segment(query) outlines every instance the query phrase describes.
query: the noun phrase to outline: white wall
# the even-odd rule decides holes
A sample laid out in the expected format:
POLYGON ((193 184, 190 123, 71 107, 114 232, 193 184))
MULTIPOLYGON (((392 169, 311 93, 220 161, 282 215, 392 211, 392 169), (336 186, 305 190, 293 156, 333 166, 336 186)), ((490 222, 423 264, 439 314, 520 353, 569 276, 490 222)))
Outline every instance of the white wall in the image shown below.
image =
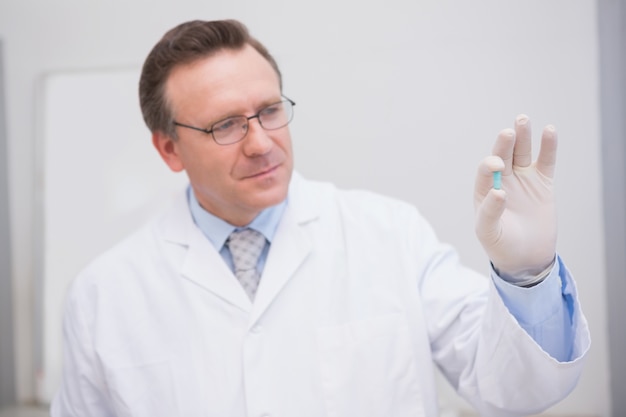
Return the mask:
MULTIPOLYGON (((14 298, 19 399, 27 400, 35 394, 34 303, 38 283, 35 271, 38 226, 33 226, 38 200, 35 189, 43 179, 36 176, 36 86, 41 77, 53 71, 138 67, 151 47, 164 31, 183 20, 234 17, 245 21, 253 33, 271 48, 284 73, 285 93, 298 103, 292 128, 298 169, 309 177, 332 180, 343 186, 365 187, 411 201, 432 221, 441 238, 457 245, 466 264, 486 271, 485 258, 473 234, 472 186, 476 165, 490 150, 497 131, 508 126, 519 111, 529 114, 537 131, 548 122, 557 125, 561 141, 557 175, 560 235, 559 250, 577 277, 582 300, 593 334, 593 346, 585 373, 576 391, 552 412, 609 415, 604 252, 602 236, 596 2, 563 0, 514 2, 479 0, 471 2, 390 0, 377 2, 320 0, 306 3, 271 0, 257 2, 240 0, 180 1, 116 0, 83 2, 76 0, 0 0, 0 37, 5 45, 10 203, 13 247, 14 298)), ((94 155, 74 154, 68 149, 68 158, 88 158, 94 155)), ((445 403, 455 403, 449 392, 444 390, 445 403)), ((117 123, 103 115, 102 124, 117 123)))

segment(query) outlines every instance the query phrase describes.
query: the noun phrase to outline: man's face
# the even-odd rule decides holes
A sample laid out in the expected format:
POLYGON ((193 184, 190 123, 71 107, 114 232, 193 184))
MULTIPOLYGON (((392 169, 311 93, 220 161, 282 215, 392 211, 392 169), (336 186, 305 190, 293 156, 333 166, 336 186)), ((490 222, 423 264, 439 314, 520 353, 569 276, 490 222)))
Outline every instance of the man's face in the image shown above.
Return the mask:
MULTIPOLYGON (((278 204, 286 198, 293 167, 291 137, 287 126, 272 131, 264 130, 256 118, 250 120, 247 134, 242 141, 228 145, 218 145, 209 134, 182 127, 177 127, 178 141, 158 132, 153 135, 153 142, 170 168, 177 172, 183 170, 187 172, 193 190, 201 206, 208 211, 232 224, 241 226, 249 223, 265 208, 278 204)), ((278 75, 267 61, 253 47, 247 46, 240 50, 225 50, 198 61, 176 67, 169 76, 166 85, 166 94, 175 119, 179 123, 210 129, 213 124, 228 117, 240 115, 250 116, 256 114, 262 108, 282 100, 278 75)))

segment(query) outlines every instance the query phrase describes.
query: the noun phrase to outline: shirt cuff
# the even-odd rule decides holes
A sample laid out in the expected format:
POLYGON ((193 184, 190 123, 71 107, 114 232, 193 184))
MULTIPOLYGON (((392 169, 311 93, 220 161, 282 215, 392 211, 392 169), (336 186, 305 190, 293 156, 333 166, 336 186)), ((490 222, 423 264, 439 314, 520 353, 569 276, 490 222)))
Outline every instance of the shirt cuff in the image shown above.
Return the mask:
POLYGON ((542 281, 533 286, 525 287, 510 283, 498 275, 493 267, 491 269, 491 276, 497 290, 512 315, 517 319, 519 323, 525 326, 532 326, 540 323, 550 318, 562 308, 562 297, 560 271, 560 263, 557 259, 542 281))

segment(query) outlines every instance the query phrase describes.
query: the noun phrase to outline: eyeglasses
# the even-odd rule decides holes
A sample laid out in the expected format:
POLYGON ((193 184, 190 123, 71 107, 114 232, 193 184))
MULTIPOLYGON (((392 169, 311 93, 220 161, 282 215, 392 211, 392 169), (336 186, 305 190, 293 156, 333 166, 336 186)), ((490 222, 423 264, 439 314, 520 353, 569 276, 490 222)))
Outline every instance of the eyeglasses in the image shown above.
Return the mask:
POLYGON ((220 145, 227 145, 236 143, 244 139, 249 129, 249 120, 257 118, 261 127, 266 130, 277 130, 289 124, 293 117, 293 107, 296 103, 285 96, 281 101, 269 105, 263 108, 257 113, 251 116, 233 116, 219 121, 215 123, 208 129, 191 126, 174 121, 174 125, 199 131, 207 134, 211 134, 216 143, 220 145))

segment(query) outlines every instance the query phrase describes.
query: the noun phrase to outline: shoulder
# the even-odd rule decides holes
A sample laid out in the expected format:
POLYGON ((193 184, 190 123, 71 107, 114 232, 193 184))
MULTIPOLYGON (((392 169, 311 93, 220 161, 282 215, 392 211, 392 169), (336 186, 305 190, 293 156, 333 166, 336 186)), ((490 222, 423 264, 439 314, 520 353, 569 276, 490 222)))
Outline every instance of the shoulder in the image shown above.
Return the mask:
POLYGON ((108 288, 119 288, 130 285, 140 277, 149 276, 155 268, 159 268, 167 257, 164 248, 182 246, 168 240, 168 231, 176 226, 171 224, 176 218, 179 224, 183 225, 193 221, 185 219, 186 205, 183 195, 176 197, 173 203, 164 210, 147 219, 145 223, 112 246, 91 260, 79 273, 72 282, 71 291, 78 291, 91 287, 108 288))
POLYGON ((294 192, 290 195, 296 199, 299 206, 315 206, 323 213, 334 213, 340 216, 344 221, 362 224, 365 222, 371 227, 379 226, 387 228, 397 226, 405 227, 412 223, 418 223, 425 222, 416 207, 405 201, 368 190, 341 188, 332 183, 309 180, 297 175, 294 181, 294 192))
POLYGON ((90 261, 77 276, 74 281, 74 286, 89 283, 94 284, 105 279, 111 280, 120 276, 123 272, 133 268, 143 259, 147 256, 154 246, 154 222, 151 222, 132 233, 90 261))

